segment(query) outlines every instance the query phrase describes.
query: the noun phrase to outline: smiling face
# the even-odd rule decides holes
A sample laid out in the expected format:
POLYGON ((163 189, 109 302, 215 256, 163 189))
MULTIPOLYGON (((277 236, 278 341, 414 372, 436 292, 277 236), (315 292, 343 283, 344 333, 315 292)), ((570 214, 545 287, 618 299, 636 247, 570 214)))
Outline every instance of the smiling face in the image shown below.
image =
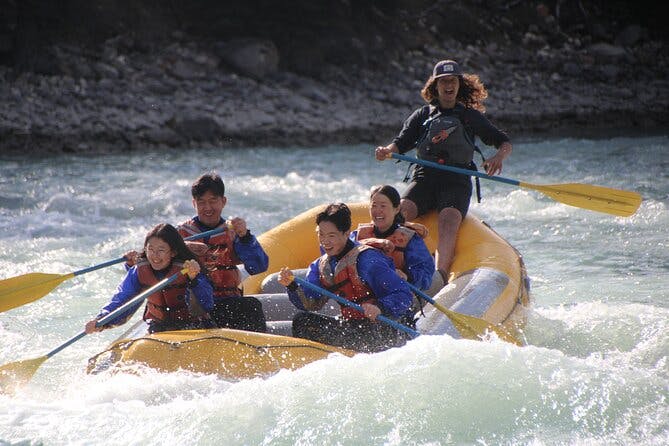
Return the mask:
POLYGON ((457 96, 459 89, 459 80, 458 76, 453 76, 449 75, 440 77, 437 80, 436 87, 438 95, 439 104, 444 108, 453 108, 456 103, 457 96))
POLYGON ((214 227, 218 225, 220 221, 222 211, 226 204, 227 198, 223 196, 216 195, 210 191, 206 191, 202 196, 193 199, 193 204, 196 210, 200 222, 209 227, 214 227))
POLYGON ((376 193, 371 197, 369 210, 373 223, 378 229, 382 233, 388 230, 394 222, 396 216, 400 211, 399 206, 394 208, 390 199, 384 193, 376 193))
POLYGON ((317 227, 317 235, 321 246, 326 254, 330 256, 335 256, 340 254, 343 250, 347 243, 350 231, 341 232, 336 226, 335 224, 329 221, 321 221, 317 227))
POLYGON ((167 242, 158 237, 150 237, 145 245, 145 250, 147 259, 154 270, 162 270, 166 268, 170 265, 172 260, 176 255, 167 242))

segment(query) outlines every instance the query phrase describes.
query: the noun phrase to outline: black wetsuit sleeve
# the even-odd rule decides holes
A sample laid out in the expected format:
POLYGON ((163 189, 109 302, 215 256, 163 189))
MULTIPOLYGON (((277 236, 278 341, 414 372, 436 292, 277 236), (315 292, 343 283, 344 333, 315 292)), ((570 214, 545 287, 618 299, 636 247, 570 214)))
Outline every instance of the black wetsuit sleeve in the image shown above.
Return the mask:
POLYGON ((473 109, 466 109, 464 122, 481 140, 484 144, 498 148, 502 143, 510 141, 510 140, 507 134, 496 127, 487 119, 487 117, 478 111, 473 109))
POLYGON ((401 154, 408 152, 415 147, 416 143, 421 135, 422 126, 429 114, 429 108, 427 105, 416 110, 406 119, 400 132, 393 140, 393 141, 397 146, 401 154))

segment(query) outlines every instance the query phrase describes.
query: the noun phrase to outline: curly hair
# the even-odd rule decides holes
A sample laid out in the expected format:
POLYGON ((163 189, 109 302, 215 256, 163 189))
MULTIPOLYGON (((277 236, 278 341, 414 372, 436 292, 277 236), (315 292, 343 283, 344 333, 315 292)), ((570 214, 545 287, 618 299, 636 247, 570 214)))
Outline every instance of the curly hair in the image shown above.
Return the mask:
MULTIPOLYGON (((465 74, 457 76, 460 82, 459 88, 456 100, 466 107, 475 109, 483 113, 485 112, 485 107, 482 102, 489 96, 487 90, 480 79, 478 75, 472 74, 465 74)), ((431 75, 421 91, 421 95, 428 104, 436 105, 438 102, 438 94, 436 86, 438 79, 431 75)))

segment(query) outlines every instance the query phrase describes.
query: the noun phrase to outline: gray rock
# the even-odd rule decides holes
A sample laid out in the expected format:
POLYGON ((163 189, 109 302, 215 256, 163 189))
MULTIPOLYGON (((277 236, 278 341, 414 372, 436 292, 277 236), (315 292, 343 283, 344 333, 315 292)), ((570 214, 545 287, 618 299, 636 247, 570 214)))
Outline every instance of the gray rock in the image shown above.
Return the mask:
POLYGON ((112 79, 106 78, 102 78, 98 83, 98 88, 104 90, 111 90, 114 88, 115 84, 112 79))
POLYGON ((321 88, 313 86, 308 86, 301 90, 302 94, 306 97, 320 102, 325 102, 330 100, 331 96, 329 95, 321 88))
POLYGON ((648 36, 648 33, 645 29, 638 25, 634 24, 635 25, 629 25, 622 30, 616 37, 615 42, 616 45, 627 47, 636 45, 637 44, 648 36))
POLYGON ((103 62, 99 62, 95 64, 94 68, 97 74, 98 78, 103 79, 117 79, 119 76, 119 70, 111 65, 103 62))
POLYGON ((577 77, 581 75, 583 71, 580 65, 574 62, 568 61, 562 65, 562 73, 570 77, 577 77))
POLYGON ((156 79, 148 79, 145 83, 144 87, 147 92, 159 95, 168 95, 174 93, 174 88, 167 84, 156 79))
POLYGON ((604 64, 599 67, 599 71, 604 79, 609 82, 616 80, 621 72, 620 66, 611 64, 604 64))
POLYGON ((240 74, 257 79, 261 79, 266 76, 274 73, 278 71, 279 57, 279 52, 274 43, 268 40, 244 39, 240 39, 222 43, 218 45, 218 54, 222 61, 231 67, 240 74))
POLYGON ((178 59, 171 65, 167 68, 167 72, 173 76, 179 79, 190 80, 196 79, 204 77, 205 73, 203 66, 190 60, 178 59))
POLYGON ((166 125, 161 125, 159 126, 149 128, 140 132, 140 134, 145 141, 156 144, 161 144, 167 146, 174 146, 184 141, 176 132, 166 125))
POLYGON ((168 126, 184 138, 188 140, 203 141, 208 141, 215 140, 221 133, 221 129, 217 122, 210 117, 204 116, 187 116, 175 116, 167 122, 168 126))
POLYGON ((586 50, 596 58, 603 60, 613 60, 623 58, 627 54, 625 49, 622 47, 609 44, 605 43, 599 43, 591 45, 586 50))

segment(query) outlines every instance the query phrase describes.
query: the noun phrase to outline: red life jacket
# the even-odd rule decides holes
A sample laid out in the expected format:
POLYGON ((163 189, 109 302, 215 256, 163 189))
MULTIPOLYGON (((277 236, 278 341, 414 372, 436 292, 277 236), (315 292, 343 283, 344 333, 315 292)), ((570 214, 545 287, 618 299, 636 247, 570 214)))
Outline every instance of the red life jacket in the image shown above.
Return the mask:
MULTIPOLYGON (((147 303, 143 317, 144 320, 167 321, 194 321, 187 303, 187 280, 185 275, 181 274, 167 287, 150 295, 147 299, 147 303)), ((156 277, 153 269, 150 265, 148 261, 144 259, 137 264, 138 279, 143 289, 147 289, 159 282, 161 280, 156 277)), ((183 269, 183 262, 173 261, 165 277, 168 277, 179 272, 183 269)))
MULTIPOLYGON (((205 254, 198 257, 201 263, 204 264, 209 278, 213 286, 213 296, 217 298, 242 295, 241 287, 241 274, 236 265, 242 263, 236 255, 234 251, 233 245, 236 235, 233 230, 228 229, 211 237, 205 242, 209 248, 205 254)), ((191 236, 202 232, 198 227, 195 221, 192 219, 177 227, 178 231, 183 237, 191 236)), ((225 223, 221 223, 217 228, 226 227, 225 223)))
MULTIPOLYGON (((405 255, 404 253, 407 245, 416 232, 413 230, 400 225, 396 228, 394 232, 384 239, 391 241, 394 245, 394 249, 391 253, 384 252, 392 258, 395 268, 407 273, 405 270, 405 255)), ((357 233, 356 240, 361 241, 367 239, 379 238, 374 233, 374 225, 370 223, 371 224, 360 224, 357 229, 357 233)), ((369 245, 376 247, 372 240, 369 245)))
MULTIPOLYGON (((337 262, 334 273, 332 272, 327 255, 323 255, 319 260, 319 272, 321 285, 328 290, 351 301, 359 304, 365 302, 377 304, 377 300, 372 291, 359 277, 357 269, 357 260, 360 253, 367 249, 374 249, 369 246, 363 245, 356 245, 337 262)), ((344 319, 365 319, 364 314, 350 307, 345 306, 341 306, 341 312, 344 319)))

